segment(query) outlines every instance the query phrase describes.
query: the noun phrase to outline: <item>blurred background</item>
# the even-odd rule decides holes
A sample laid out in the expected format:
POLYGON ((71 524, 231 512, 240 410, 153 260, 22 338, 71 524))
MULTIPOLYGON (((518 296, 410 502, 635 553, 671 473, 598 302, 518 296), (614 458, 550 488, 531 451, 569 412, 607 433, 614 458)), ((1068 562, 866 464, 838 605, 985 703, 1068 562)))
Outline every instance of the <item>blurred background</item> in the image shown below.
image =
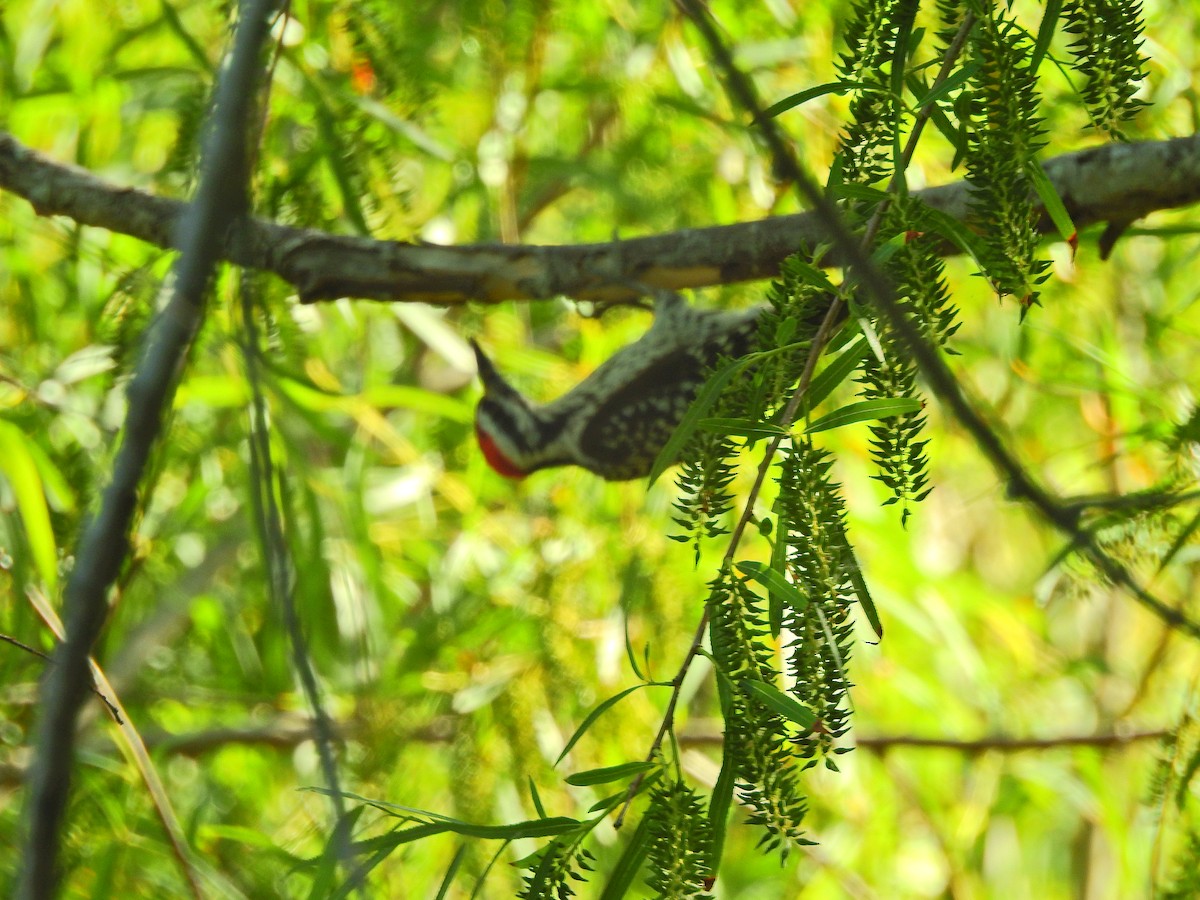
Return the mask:
MULTIPOLYGON (((258 278, 270 315, 265 386, 300 609, 327 704, 341 734, 342 787, 359 795, 489 824, 536 817, 531 781, 549 815, 582 816, 606 789, 567 786, 566 773, 643 759, 661 720, 667 691, 648 687, 623 699, 554 766, 566 742, 595 705, 640 681, 628 656, 651 678, 670 679, 687 649, 724 544, 714 540, 695 566, 690 547, 670 540, 673 482, 607 484, 580 470, 547 470, 516 484, 492 474, 475 447, 470 420, 479 391, 466 338, 477 337, 521 390, 540 400, 558 396, 649 325, 649 314, 627 308, 588 318, 568 300, 438 308, 346 300, 303 307, 282 281, 258 278)), ((1188 759, 1164 734, 1192 724, 1198 649, 1062 552, 1065 543, 1014 502, 966 435, 929 403, 932 493, 904 528, 875 480, 864 424, 823 435, 848 499, 849 529, 886 630, 879 644, 863 621, 850 665, 857 750, 809 777, 808 848, 780 862, 755 850, 759 831, 733 826, 715 895, 722 898, 1136 898, 1169 884, 1190 832, 1190 814, 1164 774, 1188 759)), ((299 2, 282 32, 255 185, 258 215, 331 232, 440 243, 605 241, 798 211, 740 114, 732 111, 694 31, 665 4, 562 0, 371 2, 299 2)), ((248 403, 235 275, 220 277, 152 474, 152 491, 97 656, 147 743, 193 849, 246 896, 308 896, 329 828, 327 799, 299 788, 323 784, 279 611, 269 602, 259 541, 249 520, 248 403)), ((962 326, 951 342, 955 372, 985 401, 1018 456, 1060 494, 1123 493, 1195 479, 1199 244, 1186 212, 1152 216, 1100 261, 1094 234, 1043 250, 1054 266, 1039 309, 999 302, 965 259, 949 261, 962 326)), ((106 482, 137 344, 171 255, 128 237, 34 214, 26 200, 0 193, 0 634, 48 652, 53 637, 27 597, 56 594, 83 517, 106 482)), ((8 0, 0 10, 0 124, 25 144, 112 182, 184 199, 193 186, 197 134, 231 21, 229 3, 8 0)), ((65 850, 68 897, 177 896, 186 889, 141 777, 122 755, 100 703, 89 704, 65 850)), ((767 104, 834 78, 847 4, 767 0, 711 5, 767 104)), ((1134 141, 1192 134, 1197 124, 1198 8, 1190 2, 1146 2, 1147 107, 1126 129, 1134 141)), ((476 897, 515 896, 520 875, 510 864, 538 847, 441 836, 397 849, 371 874, 371 896, 435 897, 460 846, 466 846, 447 897, 466 897, 501 848, 476 897)), ((0 642, 0 846, 15 847, 40 658, 0 642)), ((1154 567, 1197 512, 1186 504, 1166 514, 1116 518, 1102 538, 1173 603, 1193 594, 1198 554, 1184 545, 1161 574, 1154 567)), ((711 787, 720 763, 717 693, 703 661, 685 687, 679 731, 686 775, 711 787)), ((780 116, 811 172, 827 172, 846 116, 846 99, 829 93, 780 116)), ((1048 63, 1042 68, 1048 156, 1096 144, 1069 80, 1048 63)), ((950 147, 931 131, 908 174, 911 187, 955 181, 950 147)), ((622 842, 607 823, 595 831, 596 877, 578 895, 597 896, 622 842)), ((697 304, 735 307, 762 299, 762 283, 700 291, 697 304)), ((383 835, 396 821, 368 808, 355 836, 383 835)), ((1015 4, 1033 32, 1042 8, 1015 4)), ((0 852, 0 879, 11 879, 17 859, 0 852)))

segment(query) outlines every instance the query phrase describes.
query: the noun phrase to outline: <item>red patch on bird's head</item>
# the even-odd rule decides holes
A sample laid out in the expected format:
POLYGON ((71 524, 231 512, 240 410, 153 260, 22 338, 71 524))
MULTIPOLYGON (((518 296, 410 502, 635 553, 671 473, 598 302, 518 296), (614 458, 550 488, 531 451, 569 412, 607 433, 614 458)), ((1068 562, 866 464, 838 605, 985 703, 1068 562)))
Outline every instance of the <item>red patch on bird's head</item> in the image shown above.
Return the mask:
POLYGON ((519 468, 502 452, 492 437, 476 421, 475 430, 477 439, 486 461, 493 470, 502 476, 513 479, 523 479, 528 473, 519 468))

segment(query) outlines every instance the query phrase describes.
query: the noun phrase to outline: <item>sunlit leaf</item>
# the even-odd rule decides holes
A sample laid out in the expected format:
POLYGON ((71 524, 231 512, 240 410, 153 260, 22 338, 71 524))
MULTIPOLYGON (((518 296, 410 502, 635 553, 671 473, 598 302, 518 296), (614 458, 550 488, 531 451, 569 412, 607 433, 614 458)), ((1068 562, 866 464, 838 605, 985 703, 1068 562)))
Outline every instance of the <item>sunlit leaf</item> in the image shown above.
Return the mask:
POLYGON ((57 545, 52 526, 45 492, 37 464, 28 444, 29 438, 10 422, 0 420, 0 472, 6 477, 15 498, 32 558, 39 576, 51 592, 55 591, 58 582, 57 545))
POLYGON ((632 686, 603 701, 587 715, 566 744, 556 760, 555 765, 561 762, 584 734, 588 731, 602 715, 627 696, 632 693, 643 688, 653 686, 664 686, 657 683, 647 683, 632 686))
POLYGON ((636 876, 647 854, 649 846, 649 820, 642 815, 637 827, 628 838, 625 848, 613 869, 600 896, 600 900, 618 900, 626 895, 636 876))
POLYGON ((818 721, 817 716, 809 709, 774 686, 764 682, 752 679, 746 679, 741 683, 747 691, 755 695, 774 711, 806 730, 811 729, 818 721))
POLYGON ((921 401, 913 398, 883 398, 855 402, 832 412, 810 423, 805 429, 805 433, 815 433, 866 421, 885 419, 917 412, 923 407, 921 401))
POLYGON ((781 572, 765 564, 755 561, 740 561, 736 565, 739 570, 767 588, 772 594, 794 609, 801 610, 809 603, 808 598, 799 591, 794 585, 787 581, 781 572))
POLYGON ((650 770, 656 767, 655 763, 647 761, 623 763, 622 764, 574 773, 565 778, 566 782, 574 786, 588 786, 609 783, 615 781, 623 780, 650 770))

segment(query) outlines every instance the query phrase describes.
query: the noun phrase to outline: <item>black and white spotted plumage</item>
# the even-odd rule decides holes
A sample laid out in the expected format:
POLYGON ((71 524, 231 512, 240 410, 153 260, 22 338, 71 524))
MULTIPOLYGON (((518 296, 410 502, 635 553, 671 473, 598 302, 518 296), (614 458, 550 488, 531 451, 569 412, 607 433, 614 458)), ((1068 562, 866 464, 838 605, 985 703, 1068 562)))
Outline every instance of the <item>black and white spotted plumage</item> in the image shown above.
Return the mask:
POLYGON ((679 294, 664 294, 656 304, 654 324, 639 340, 621 349, 567 394, 547 404, 533 404, 508 384, 477 345, 473 344, 485 392, 476 410, 476 433, 488 462, 502 475, 518 478, 551 466, 578 465, 610 481, 644 477, 696 396, 710 367, 720 355, 738 356, 749 350, 762 307, 737 311, 695 310, 679 294))

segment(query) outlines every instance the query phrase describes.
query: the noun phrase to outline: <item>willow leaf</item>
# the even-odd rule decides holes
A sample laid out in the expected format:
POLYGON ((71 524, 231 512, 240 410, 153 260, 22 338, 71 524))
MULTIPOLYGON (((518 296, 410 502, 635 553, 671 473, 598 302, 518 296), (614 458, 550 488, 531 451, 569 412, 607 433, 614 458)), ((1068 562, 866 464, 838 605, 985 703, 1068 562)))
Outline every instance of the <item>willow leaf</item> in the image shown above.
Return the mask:
POLYGON ((588 786, 611 783, 654 769, 657 764, 647 761, 626 763, 574 773, 566 777, 565 781, 569 784, 575 786, 588 786))
POLYGON ((643 816, 612 872, 598 900, 618 900, 626 895, 636 876, 648 852, 650 841, 650 823, 648 818, 643 816))
POLYGON ((1071 243, 1077 234, 1075 226, 1057 190, 1046 175, 1040 163, 1034 160, 1026 168, 1027 173, 1038 196, 1063 240, 1071 243))
POLYGON ((761 114, 761 118, 771 118, 805 103, 820 96, 832 93, 840 95, 844 95, 852 90, 880 90, 879 86, 857 81, 838 81, 818 85, 788 96, 770 106, 761 114))
POLYGON ((918 412, 922 407, 921 401, 913 398, 881 398, 855 402, 821 417, 812 423, 805 429, 805 433, 809 434, 866 421, 886 419, 918 412))
POLYGON ((654 682, 644 684, 634 685, 607 699, 590 712, 571 737, 555 762, 556 767, 562 761, 582 736, 595 722, 601 716, 613 706, 629 694, 642 688, 652 686, 666 686, 661 683, 654 682))
POLYGON ((809 409, 813 409, 825 399, 857 369, 858 365, 868 352, 868 342, 861 334, 855 341, 817 375, 812 380, 805 395, 805 400, 809 409))
POLYGON ((763 563, 755 561, 742 561, 735 564, 741 572, 768 589, 772 595, 779 597, 784 603, 797 611, 803 610, 808 604, 808 598, 786 579, 781 572, 763 563))
POLYGON ((806 730, 811 730, 819 718, 810 709, 772 685, 762 681, 747 679, 743 683, 744 689, 755 695, 774 711, 806 730))

